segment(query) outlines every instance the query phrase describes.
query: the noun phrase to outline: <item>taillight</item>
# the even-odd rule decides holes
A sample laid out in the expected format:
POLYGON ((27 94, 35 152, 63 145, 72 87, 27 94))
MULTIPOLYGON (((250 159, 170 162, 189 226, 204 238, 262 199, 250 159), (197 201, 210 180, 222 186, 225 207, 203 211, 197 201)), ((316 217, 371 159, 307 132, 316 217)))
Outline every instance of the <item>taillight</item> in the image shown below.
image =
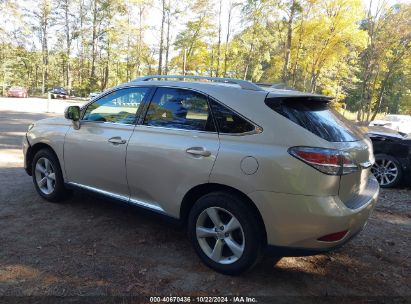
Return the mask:
POLYGON ((359 170, 358 166, 354 163, 349 153, 340 150, 332 149, 321 148, 307 147, 291 147, 288 151, 291 155, 311 166, 323 173, 331 175, 343 175, 355 172, 359 170))

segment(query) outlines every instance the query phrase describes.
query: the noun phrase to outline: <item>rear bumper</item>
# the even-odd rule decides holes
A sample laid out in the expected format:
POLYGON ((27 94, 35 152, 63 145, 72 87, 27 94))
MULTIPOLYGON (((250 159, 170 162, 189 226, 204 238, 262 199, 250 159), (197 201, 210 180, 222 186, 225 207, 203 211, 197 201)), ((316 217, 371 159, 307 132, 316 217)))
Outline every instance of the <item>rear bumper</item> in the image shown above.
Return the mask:
POLYGON ((259 191, 249 194, 250 198, 254 201, 262 216, 266 228, 268 245, 271 251, 284 252, 290 252, 285 255, 306 255, 330 250, 341 246, 355 235, 362 230, 375 206, 379 192, 379 188, 374 177, 371 177, 366 188, 362 194, 358 196, 358 201, 349 207, 341 201, 338 196, 319 197, 259 191), (341 240, 333 242, 326 242, 317 240, 322 236, 345 230, 349 231, 341 240))

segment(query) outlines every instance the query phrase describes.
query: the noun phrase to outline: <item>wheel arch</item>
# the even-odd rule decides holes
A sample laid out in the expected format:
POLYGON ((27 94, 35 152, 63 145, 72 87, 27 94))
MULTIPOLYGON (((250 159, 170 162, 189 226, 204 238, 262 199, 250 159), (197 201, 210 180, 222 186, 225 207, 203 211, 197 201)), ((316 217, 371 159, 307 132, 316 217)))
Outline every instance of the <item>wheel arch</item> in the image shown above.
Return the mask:
MULTIPOLYGON (((32 173, 32 162, 34 157, 37 152, 43 149, 47 149, 49 150, 56 156, 57 160, 59 160, 58 156, 52 147, 48 144, 41 142, 35 144, 34 145, 29 147, 26 155, 27 171, 29 172, 27 172, 31 177, 32 173)), ((61 163, 60 166, 61 168, 61 163)))
POLYGON ((237 196, 241 198, 250 208, 255 216, 257 217, 264 235, 264 242, 267 243, 267 235, 263 219, 257 207, 254 203, 246 194, 235 188, 226 185, 215 183, 207 183, 198 185, 192 188, 187 192, 183 198, 180 209, 180 220, 183 226, 186 227, 189 213, 195 202, 201 197, 209 193, 214 192, 220 191, 229 193, 237 196))

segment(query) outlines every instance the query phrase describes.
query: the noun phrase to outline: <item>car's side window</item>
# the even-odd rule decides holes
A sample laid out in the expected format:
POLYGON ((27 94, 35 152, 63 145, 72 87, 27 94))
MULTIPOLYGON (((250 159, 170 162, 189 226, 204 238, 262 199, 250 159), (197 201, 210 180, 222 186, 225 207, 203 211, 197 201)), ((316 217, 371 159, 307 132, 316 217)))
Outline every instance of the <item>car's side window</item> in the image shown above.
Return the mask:
POLYGON ((132 124, 135 122, 136 114, 145 96, 148 92, 150 88, 128 88, 115 91, 99 99, 92 103, 86 108, 83 120, 87 121, 106 122, 115 123, 132 124))
POLYGON ((154 95, 147 112, 144 122, 145 125, 189 130, 208 131, 212 132, 215 131, 215 126, 210 111, 207 97, 199 93, 189 90, 174 88, 158 88, 154 95))
POLYGON ((238 134, 254 131, 255 126, 240 116, 230 109, 210 99, 210 104, 212 112, 217 124, 219 133, 238 134))

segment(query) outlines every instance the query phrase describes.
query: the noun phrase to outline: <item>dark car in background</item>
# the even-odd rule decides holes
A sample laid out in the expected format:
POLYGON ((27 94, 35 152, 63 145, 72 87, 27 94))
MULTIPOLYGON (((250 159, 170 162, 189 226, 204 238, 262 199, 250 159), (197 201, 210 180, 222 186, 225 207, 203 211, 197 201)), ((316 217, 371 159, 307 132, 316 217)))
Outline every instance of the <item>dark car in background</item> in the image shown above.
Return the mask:
POLYGON ((68 98, 68 93, 66 89, 62 87, 55 87, 50 91, 51 95, 52 100, 53 99, 57 98, 61 98, 65 99, 68 98))
POLYGON ((28 89, 23 87, 17 86, 13 87, 12 87, 8 90, 7 95, 9 97, 16 97, 27 98, 28 96, 28 89))
POLYGON ((381 187, 388 188, 397 186, 404 181, 409 182, 411 173, 411 135, 399 132, 389 129, 381 127, 369 127, 368 132, 367 132, 373 143, 375 159, 375 163, 371 170, 374 175, 377 179, 381 187))

